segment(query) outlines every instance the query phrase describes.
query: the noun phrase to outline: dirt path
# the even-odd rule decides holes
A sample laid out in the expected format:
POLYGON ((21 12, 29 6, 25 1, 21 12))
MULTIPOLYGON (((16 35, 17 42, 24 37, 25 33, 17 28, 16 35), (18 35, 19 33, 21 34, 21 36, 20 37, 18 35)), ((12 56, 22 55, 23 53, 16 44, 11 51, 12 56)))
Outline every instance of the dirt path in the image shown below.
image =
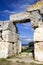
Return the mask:
POLYGON ((17 62, 22 63, 20 62, 28 63, 32 63, 43 64, 43 62, 39 62, 34 60, 33 59, 31 54, 29 55, 26 54, 25 53, 23 54, 12 58, 9 58, 8 60, 13 62, 17 62), (24 54, 25 54, 26 55, 24 57, 24 54))

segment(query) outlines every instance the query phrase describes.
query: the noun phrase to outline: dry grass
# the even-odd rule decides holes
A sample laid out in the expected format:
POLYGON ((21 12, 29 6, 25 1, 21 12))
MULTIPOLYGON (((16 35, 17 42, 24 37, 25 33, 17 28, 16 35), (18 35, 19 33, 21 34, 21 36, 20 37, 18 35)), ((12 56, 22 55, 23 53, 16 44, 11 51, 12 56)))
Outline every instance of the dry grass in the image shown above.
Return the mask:
POLYGON ((30 63, 21 62, 17 61, 15 62, 9 61, 6 59, 0 59, 0 65, 43 65, 43 64, 37 64, 32 62, 30 63))

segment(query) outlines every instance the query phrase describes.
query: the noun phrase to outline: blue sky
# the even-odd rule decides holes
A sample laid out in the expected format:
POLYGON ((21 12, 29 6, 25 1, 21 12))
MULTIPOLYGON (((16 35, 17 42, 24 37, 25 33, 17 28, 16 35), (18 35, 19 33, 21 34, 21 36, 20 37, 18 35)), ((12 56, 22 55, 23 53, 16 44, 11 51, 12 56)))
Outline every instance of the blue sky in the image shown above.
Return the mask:
MULTIPOLYGON (((0 0, 0 20, 9 20, 9 16, 12 14, 13 14, 21 12, 25 12, 26 11, 26 7, 33 4, 37 2, 39 0, 0 0)), ((19 35, 20 33, 20 38, 23 44, 24 43, 28 43, 28 42, 33 40, 34 29, 32 28, 31 23, 28 23, 24 24, 17 24, 18 30, 19 35)))

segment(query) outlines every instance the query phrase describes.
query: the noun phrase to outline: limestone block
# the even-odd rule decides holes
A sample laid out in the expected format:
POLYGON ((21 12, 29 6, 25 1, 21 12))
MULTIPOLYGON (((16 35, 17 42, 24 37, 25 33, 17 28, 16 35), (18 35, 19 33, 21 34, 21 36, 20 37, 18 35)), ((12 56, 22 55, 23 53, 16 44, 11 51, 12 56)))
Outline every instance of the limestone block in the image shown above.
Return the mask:
POLYGON ((43 41, 43 27, 38 27, 40 28, 36 28, 36 30, 34 32, 34 41, 43 41))
POLYGON ((0 31, 4 30, 3 29, 3 23, 4 22, 0 21, 0 31))
POLYGON ((18 53, 22 52, 21 51, 21 41, 19 40, 18 39, 17 48, 18 53))
POLYGON ((4 41, 11 42, 17 42, 17 37, 16 33, 9 31, 11 30, 7 30, 2 32, 2 37, 4 41))
POLYGON ((18 33, 16 33, 17 37, 18 40, 20 38, 18 33))
POLYGON ((29 20, 31 16, 32 15, 28 12, 23 12, 25 13, 14 14, 10 15, 10 20, 11 22, 22 23, 24 20, 24 22, 28 21, 31 22, 29 20))
POLYGON ((31 24, 33 28, 37 28, 38 26, 38 22, 34 20, 30 22, 32 23, 31 24))
POLYGON ((35 60, 42 61, 43 61, 43 42, 36 42, 34 45, 34 53, 35 57, 34 55, 35 59, 35 60))
POLYGON ((21 51, 21 41, 18 40, 18 42, 13 44, 14 52, 13 50, 14 54, 22 52, 21 51))
POLYGON ((33 11, 32 13, 31 20, 36 21, 37 21, 38 23, 39 19, 41 19, 41 16, 38 11, 33 11))
POLYGON ((17 43, 14 43, 13 46, 13 54, 15 55, 17 52, 17 43))
POLYGON ((0 32, 0 38, 2 36, 2 32, 0 32))
POLYGON ((40 10, 40 13, 43 14, 43 6, 40 10))
POLYGON ((9 57, 13 55, 13 53, 12 49, 13 51, 12 47, 12 43, 2 41, 1 43, 0 41, 0 58, 5 58, 9 57))
POLYGON ((11 22, 10 22, 6 21, 8 22, 4 21, 3 30, 9 30, 15 32, 16 32, 16 28, 14 24, 11 22))
POLYGON ((41 1, 37 2, 37 3, 32 5, 28 7, 27 8, 28 13, 29 11, 33 11, 40 10, 41 7, 43 7, 43 1, 41 1))
POLYGON ((39 27, 43 27, 43 23, 42 20, 40 20, 38 26, 39 27))
POLYGON ((2 38, 0 36, 0 41, 2 41, 2 38))

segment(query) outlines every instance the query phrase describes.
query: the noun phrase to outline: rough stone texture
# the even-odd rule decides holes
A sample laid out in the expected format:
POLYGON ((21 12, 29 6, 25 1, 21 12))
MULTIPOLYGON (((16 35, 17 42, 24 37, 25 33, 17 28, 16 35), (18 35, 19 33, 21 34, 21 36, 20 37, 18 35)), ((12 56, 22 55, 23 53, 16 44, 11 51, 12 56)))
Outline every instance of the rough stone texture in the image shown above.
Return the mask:
POLYGON ((21 42, 22 41, 18 40, 17 45, 17 52, 20 53, 21 51, 21 42))
POLYGON ((13 54, 15 55, 17 52, 17 43, 14 43, 13 46, 13 54))
POLYGON ((38 29, 37 27, 34 33, 34 43, 35 41, 34 46, 34 54, 35 60, 42 61, 43 61, 43 26, 40 26, 43 24, 41 22, 41 25, 40 24, 38 29))
POLYGON ((34 55, 35 59, 35 60, 39 61, 43 61, 43 42, 36 42, 34 45, 34 53, 35 57, 34 55))
POLYGON ((4 21, 3 30, 9 30, 13 32, 16 32, 16 28, 14 24, 12 22, 4 21))
POLYGON ((12 43, 1 41, 0 44, 0 58, 6 58, 13 55, 12 47, 12 43))
POLYGON ((38 27, 43 27, 43 23, 41 19, 38 24, 38 27))
POLYGON ((17 37, 16 33, 10 31, 10 30, 6 30, 2 32, 2 37, 4 41, 11 42, 17 42, 17 37))
POLYGON ((38 26, 38 22, 36 21, 31 21, 31 24, 33 28, 37 28, 38 26))
POLYGON ((4 24, 1 20, 0 23, 0 31, 4 30, 3 29, 3 24, 4 24))
POLYGON ((2 36, 2 32, 0 32, 0 38, 2 36))
POLYGON ((38 27, 40 28, 36 28, 36 30, 34 32, 34 41, 43 41, 43 27, 38 27))
POLYGON ((20 39, 19 35, 20 34, 16 33, 18 41, 20 39))
POLYGON ((27 7, 27 11, 29 12, 30 11, 40 10, 41 7, 43 7, 43 1, 40 1, 35 4, 31 6, 27 7))
POLYGON ((14 54, 22 52, 21 51, 21 41, 19 39, 18 42, 13 44, 14 52, 14 54))
POLYGON ((0 41, 2 41, 2 38, 0 36, 0 41))
POLYGON ((43 6, 40 10, 40 13, 43 14, 43 6))
POLYGON ((25 12, 24 13, 14 14, 10 16, 10 20, 11 22, 22 23, 27 21, 30 22, 29 20, 31 17, 31 13, 25 12))
POLYGON ((31 12, 32 16, 31 14, 31 18, 33 21, 37 21, 38 22, 40 18, 41 20, 41 14, 40 16, 39 11, 35 11, 31 12))

